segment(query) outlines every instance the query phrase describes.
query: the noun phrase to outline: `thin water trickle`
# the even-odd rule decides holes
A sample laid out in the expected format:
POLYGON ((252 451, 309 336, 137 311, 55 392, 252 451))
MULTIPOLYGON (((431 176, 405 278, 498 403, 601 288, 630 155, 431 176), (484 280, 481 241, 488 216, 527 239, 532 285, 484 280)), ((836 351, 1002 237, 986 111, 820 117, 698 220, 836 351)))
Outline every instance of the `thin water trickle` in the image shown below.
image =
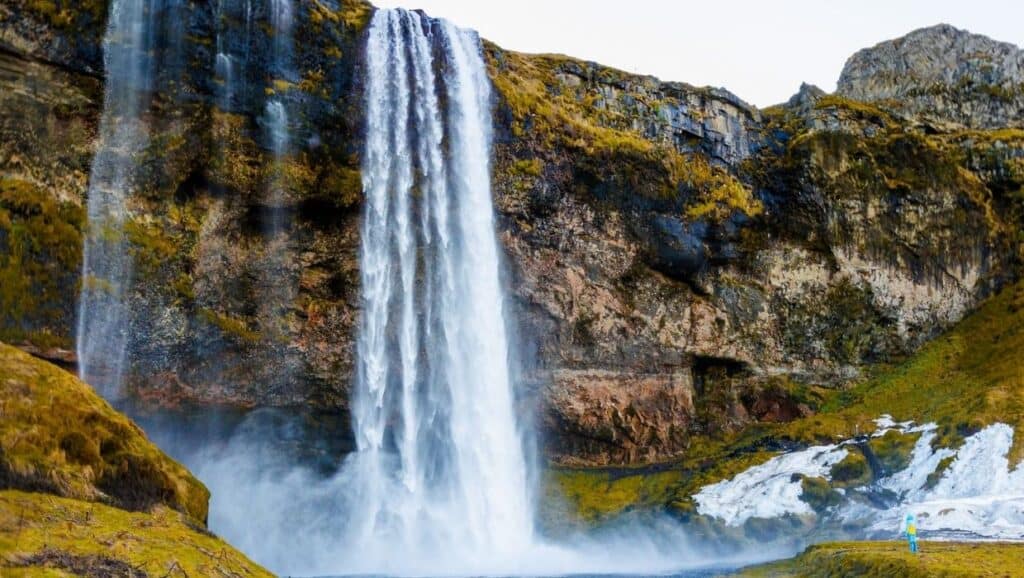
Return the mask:
POLYGON ((125 227, 128 216, 126 201, 134 183, 136 157, 149 143, 147 128, 141 117, 153 83, 154 3, 148 0, 115 0, 111 5, 104 47, 107 80, 100 131, 101 141, 92 164, 87 203, 88 229, 85 239, 76 341, 80 378, 94 385, 108 400, 121 397, 128 342, 129 315, 126 301, 133 274, 125 227))

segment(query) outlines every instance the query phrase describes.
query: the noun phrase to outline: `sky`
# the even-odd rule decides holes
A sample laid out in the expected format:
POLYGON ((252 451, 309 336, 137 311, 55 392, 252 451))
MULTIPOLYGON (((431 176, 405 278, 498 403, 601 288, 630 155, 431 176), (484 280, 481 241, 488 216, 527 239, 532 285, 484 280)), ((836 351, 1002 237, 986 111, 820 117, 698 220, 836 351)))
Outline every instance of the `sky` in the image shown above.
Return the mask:
POLYGON ((379 7, 423 8, 430 16, 446 18, 461 26, 477 29, 482 36, 507 49, 525 52, 561 53, 630 71, 701 86, 725 87, 748 102, 761 107, 783 102, 796 92, 803 81, 832 92, 846 59, 856 51, 921 27, 945 23, 1024 47, 1024 0, 697 0, 374 0, 379 7))

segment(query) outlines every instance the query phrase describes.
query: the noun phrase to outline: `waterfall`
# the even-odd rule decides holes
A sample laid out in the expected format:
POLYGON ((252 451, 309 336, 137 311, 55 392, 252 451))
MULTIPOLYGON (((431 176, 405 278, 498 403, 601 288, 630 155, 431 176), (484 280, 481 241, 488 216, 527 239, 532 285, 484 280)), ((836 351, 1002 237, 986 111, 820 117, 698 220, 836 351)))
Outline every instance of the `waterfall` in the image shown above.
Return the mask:
POLYGON ((82 280, 76 340, 80 377, 109 398, 120 397, 128 342, 129 317, 126 298, 132 279, 132 263, 125 231, 127 214, 126 201, 134 183, 136 155, 148 145, 149 137, 142 117, 153 82, 154 17, 155 9, 151 0, 114 0, 111 5, 104 47, 107 81, 100 130, 100 144, 92 164, 87 206, 89 228, 85 237, 82 280))
MULTIPOLYGON (((293 16, 292 0, 270 0, 269 4, 271 28, 273 32, 271 55, 270 56, 272 71, 276 75, 274 79, 287 81, 293 72, 291 64, 293 16)), ((277 162, 287 153, 290 145, 289 116, 284 96, 280 92, 280 87, 275 84, 271 89, 274 95, 266 102, 265 120, 269 144, 277 162)), ((271 188, 270 204, 277 209, 282 199, 282 189, 276 182, 271 188)), ((272 219, 271 234, 280 231, 281 224, 276 219, 272 219)), ((275 210, 275 215, 280 212, 275 210)))
POLYGON ((476 34, 402 10, 380 10, 375 14, 368 33, 366 106, 367 128, 363 171, 366 200, 361 257, 363 312, 358 342, 359 364, 352 408, 358 450, 349 463, 356 493, 350 515, 351 548, 368 571, 385 570, 408 559, 433 560, 448 567, 459 562, 507 560, 532 544, 533 525, 526 460, 515 418, 498 251, 490 189, 490 87, 476 34))

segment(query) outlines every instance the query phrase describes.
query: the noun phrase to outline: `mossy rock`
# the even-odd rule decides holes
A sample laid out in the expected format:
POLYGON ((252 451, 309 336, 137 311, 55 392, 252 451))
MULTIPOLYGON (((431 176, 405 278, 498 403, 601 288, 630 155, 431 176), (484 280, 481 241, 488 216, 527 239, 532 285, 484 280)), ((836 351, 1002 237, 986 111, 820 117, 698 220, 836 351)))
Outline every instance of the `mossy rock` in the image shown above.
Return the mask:
POLYGON ((129 510, 145 510, 164 505, 185 513, 201 524, 206 522, 209 491, 182 466, 168 457, 149 441, 139 427, 115 410, 89 387, 65 371, 4 344, 0 344, 0 446, 0 487, 40 491, 82 500, 101 502, 129 510))
POLYGON ((46 495, 0 490, 0 576, 209 576, 268 577, 273 576, 226 543, 211 534, 186 515, 161 505, 149 513, 134 513, 98 504, 46 495))
POLYGON ((859 448, 851 448, 846 458, 834 465, 830 473, 833 487, 844 488, 863 486, 871 483, 873 477, 871 468, 867 459, 859 448))
POLYGON ((551 470, 547 490, 547 503, 562 501, 568 506, 568 515, 576 520, 589 523, 600 522, 634 509, 649 509, 658 504, 663 504, 671 496, 673 487, 679 484, 682 472, 671 470, 655 472, 603 469, 565 469, 551 470))
POLYGON ((913 449, 921 434, 905 434, 895 430, 890 430, 883 435, 872 438, 867 444, 868 449, 876 459, 881 471, 877 472, 878 477, 885 477, 896 473, 906 468, 910 463, 913 449))
POLYGON ((842 495, 831 487, 827 479, 819 477, 802 477, 801 484, 802 491, 800 499, 812 507, 811 508, 820 513, 841 503, 842 501, 842 495))
POLYGON ((74 317, 74 303, 82 256, 82 232, 85 218, 83 209, 75 204, 59 202, 46 192, 26 181, 0 177, 0 339, 17 342, 28 342, 42 347, 71 346, 68 331, 74 317))

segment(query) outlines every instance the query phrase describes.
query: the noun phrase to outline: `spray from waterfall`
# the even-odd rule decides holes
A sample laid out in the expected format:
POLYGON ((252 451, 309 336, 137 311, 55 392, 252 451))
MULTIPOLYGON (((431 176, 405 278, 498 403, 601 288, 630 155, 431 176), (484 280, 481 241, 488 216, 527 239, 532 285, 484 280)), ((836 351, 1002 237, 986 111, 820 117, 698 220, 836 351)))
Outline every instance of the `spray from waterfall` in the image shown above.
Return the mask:
POLYGON ((154 15, 156 8, 151 0, 114 0, 111 4, 104 49, 107 78, 103 112, 100 129, 100 144, 92 164, 87 203, 89 228, 85 237, 82 279, 76 340, 80 377, 93 385, 108 398, 120 398, 128 344, 129 318, 127 300, 132 278, 132 265, 125 228, 128 215, 127 198, 134 185, 136 155, 148 145, 149 137, 142 115, 153 84, 154 15))

